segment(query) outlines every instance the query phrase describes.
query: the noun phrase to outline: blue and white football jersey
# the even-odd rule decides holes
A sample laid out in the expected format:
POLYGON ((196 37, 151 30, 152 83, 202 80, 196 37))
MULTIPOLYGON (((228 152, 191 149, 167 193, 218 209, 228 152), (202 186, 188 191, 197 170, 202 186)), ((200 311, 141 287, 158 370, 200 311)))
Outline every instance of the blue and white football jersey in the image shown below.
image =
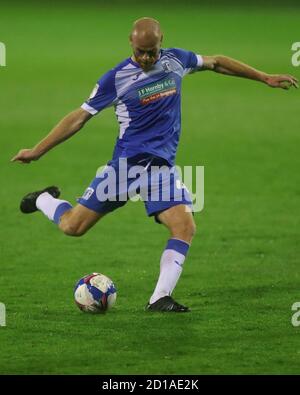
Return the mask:
POLYGON ((166 160, 173 166, 180 135, 181 123, 181 80, 187 74, 200 70, 203 64, 202 57, 192 52, 177 48, 161 49, 159 58, 149 72, 143 71, 139 65, 130 58, 125 60, 102 76, 98 81, 90 97, 81 107, 93 115, 110 106, 114 106, 116 115, 120 128, 113 155, 113 159, 120 157, 131 157, 141 153, 149 153, 166 160))

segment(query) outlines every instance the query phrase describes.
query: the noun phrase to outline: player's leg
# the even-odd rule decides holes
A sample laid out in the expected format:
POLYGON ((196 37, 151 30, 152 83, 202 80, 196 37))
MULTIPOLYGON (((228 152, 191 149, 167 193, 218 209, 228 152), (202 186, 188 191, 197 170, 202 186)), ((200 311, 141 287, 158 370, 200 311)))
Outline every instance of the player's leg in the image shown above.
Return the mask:
POLYGON ((157 219, 164 225, 169 229, 171 238, 177 239, 181 240, 190 245, 194 236, 196 231, 196 227, 192 213, 192 212, 189 206, 182 204, 172 207, 162 212, 157 215, 157 219))
POLYGON ((39 210, 50 220, 56 223, 61 230, 66 234, 72 236, 81 236, 97 222, 101 218, 106 214, 104 213, 100 213, 81 204, 77 204, 74 208, 68 201, 59 199, 60 192, 58 188, 53 186, 40 191, 33 192, 26 195, 21 202, 20 208, 23 213, 29 214, 39 210))
POLYGON ((190 310, 186 307, 181 305, 174 301, 171 295, 181 275, 184 262, 196 230, 195 223, 190 208, 185 205, 181 204, 172 207, 160 213, 157 217, 160 222, 167 227, 170 233, 170 237, 161 258, 160 265, 160 273, 158 281, 154 291, 147 306, 149 310, 168 311, 185 312, 190 310))
POLYGON ((66 211, 61 217, 58 225, 61 230, 67 235, 72 236, 81 236, 84 234, 103 217, 106 213, 98 213, 80 204, 79 204, 74 207, 66 211))
MULTIPOLYGON (((151 197, 145 204, 148 215, 154 215, 157 222, 161 223, 167 227, 170 233, 170 237, 161 258, 160 265, 160 273, 158 281, 154 291, 146 308, 151 311, 162 311, 185 312, 190 310, 186 307, 181 305, 174 301, 171 295, 180 277, 182 271, 182 267, 196 229, 195 224, 191 210, 192 204, 191 197, 187 189, 181 182, 179 175, 176 171, 169 172, 161 170, 161 182, 153 181, 151 187, 155 192, 159 191, 161 198, 157 201, 151 197), (169 190, 170 194, 166 194, 167 198, 164 200, 164 193, 169 190)), ((151 177, 152 180, 157 180, 157 177, 151 177)))
POLYGON ((110 161, 111 165, 104 168, 103 171, 94 178, 89 186, 85 191, 82 197, 76 200, 79 204, 74 207, 67 201, 59 199, 60 191, 57 187, 53 186, 40 191, 33 192, 28 194, 22 199, 20 207, 22 212, 28 214, 39 210, 50 220, 58 225, 59 229, 63 231, 66 235, 75 236, 81 236, 87 231, 105 215, 126 204, 126 200, 120 200, 118 194, 116 194, 119 189, 116 180, 118 180, 118 164, 110 161), (110 195, 98 193, 98 191, 106 190, 107 185, 110 195))

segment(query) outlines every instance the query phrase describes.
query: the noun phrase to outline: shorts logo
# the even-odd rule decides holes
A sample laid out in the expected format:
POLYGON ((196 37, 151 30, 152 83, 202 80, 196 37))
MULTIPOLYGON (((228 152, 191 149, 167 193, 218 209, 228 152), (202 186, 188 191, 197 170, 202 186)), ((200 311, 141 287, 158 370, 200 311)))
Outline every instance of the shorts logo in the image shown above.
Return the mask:
POLYGON ((84 193, 82 197, 82 199, 87 200, 91 197, 94 192, 94 189, 90 187, 88 187, 84 193))
POLYGON ((171 95, 176 94, 176 82, 174 78, 167 78, 163 80, 146 86, 138 90, 139 99, 140 99, 142 105, 148 104, 152 102, 163 98, 171 95))

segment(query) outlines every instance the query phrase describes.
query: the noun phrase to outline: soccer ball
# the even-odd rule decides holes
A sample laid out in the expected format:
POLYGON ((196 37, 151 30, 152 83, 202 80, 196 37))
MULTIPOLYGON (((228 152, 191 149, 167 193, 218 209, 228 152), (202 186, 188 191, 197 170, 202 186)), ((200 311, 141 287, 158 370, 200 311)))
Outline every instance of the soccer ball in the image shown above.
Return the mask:
POLYGON ((74 290, 74 294, 75 302, 80 309, 85 312, 94 313, 104 313, 115 304, 117 294, 116 289, 111 279, 104 275, 99 273, 92 273, 94 274, 87 275, 80 279, 77 283, 74 290))

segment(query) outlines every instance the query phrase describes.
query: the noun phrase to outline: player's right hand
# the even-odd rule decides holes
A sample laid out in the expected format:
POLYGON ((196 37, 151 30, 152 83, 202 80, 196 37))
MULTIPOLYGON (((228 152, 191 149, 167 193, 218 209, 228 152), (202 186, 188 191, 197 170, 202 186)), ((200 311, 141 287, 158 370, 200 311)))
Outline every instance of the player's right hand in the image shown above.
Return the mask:
POLYGON ((37 154, 34 150, 35 149, 21 149, 18 154, 14 156, 11 160, 11 162, 15 162, 16 161, 24 164, 28 164, 32 161, 35 161, 39 159, 40 155, 37 154))

